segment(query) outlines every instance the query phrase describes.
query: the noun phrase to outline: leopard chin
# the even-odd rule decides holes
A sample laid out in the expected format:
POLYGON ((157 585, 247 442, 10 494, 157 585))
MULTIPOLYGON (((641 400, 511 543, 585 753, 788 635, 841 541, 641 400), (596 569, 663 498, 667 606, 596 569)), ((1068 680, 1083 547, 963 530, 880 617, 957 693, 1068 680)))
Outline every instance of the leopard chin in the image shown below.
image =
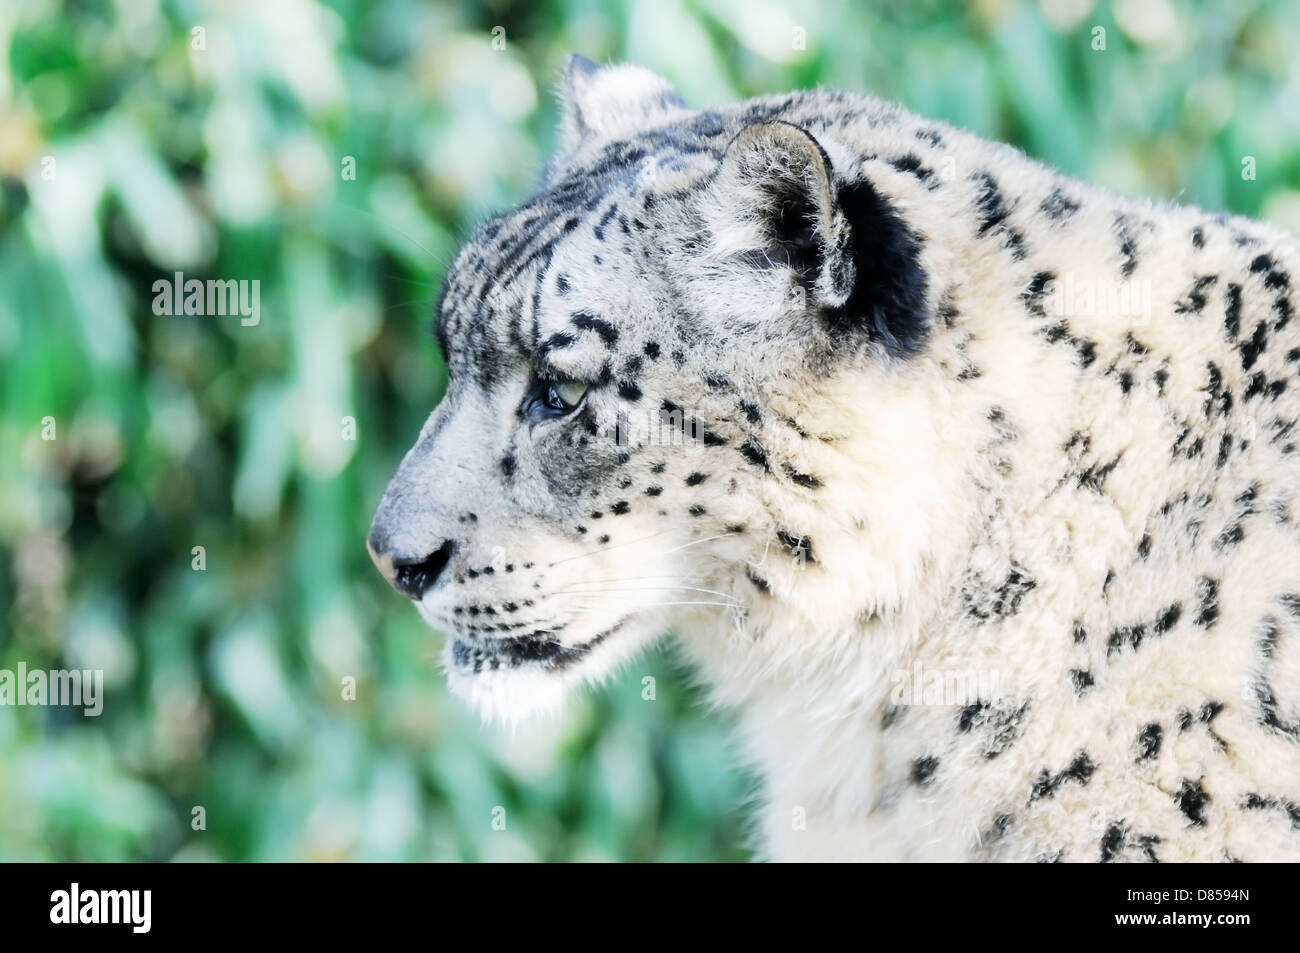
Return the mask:
POLYGON ((513 724, 558 712, 573 692, 586 684, 600 684, 616 669, 637 656, 659 634, 654 627, 623 620, 576 645, 568 645, 541 637, 520 637, 477 640, 449 634, 443 651, 443 664, 452 692, 480 713, 485 720, 513 724))

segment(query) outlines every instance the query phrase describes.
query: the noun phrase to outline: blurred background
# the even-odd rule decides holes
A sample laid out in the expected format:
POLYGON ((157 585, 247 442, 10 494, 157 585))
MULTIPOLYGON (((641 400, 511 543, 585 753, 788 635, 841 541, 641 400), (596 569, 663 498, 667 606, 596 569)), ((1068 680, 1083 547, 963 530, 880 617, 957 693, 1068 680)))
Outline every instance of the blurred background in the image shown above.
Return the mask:
POLYGON ((100 718, 61 708, 0 708, 0 860, 745 860, 753 780, 734 759, 724 715, 706 712, 689 674, 667 653, 652 654, 554 720, 513 731, 488 728, 447 694, 437 663, 441 642, 372 570, 361 543, 384 484, 444 388, 444 367, 428 329, 441 272, 469 226, 528 195, 550 150, 557 113, 551 93, 567 51, 656 68, 695 106, 820 84, 879 95, 1023 149, 1069 172, 1116 189, 1264 217, 1300 232, 1300 11, 1292 3, 1055 0, 863 3, 696 0, 473 2, 258 0, 0 0, 0 667, 103 669, 107 684, 100 718), (155 315, 153 283, 183 276, 260 281, 260 319, 155 315))

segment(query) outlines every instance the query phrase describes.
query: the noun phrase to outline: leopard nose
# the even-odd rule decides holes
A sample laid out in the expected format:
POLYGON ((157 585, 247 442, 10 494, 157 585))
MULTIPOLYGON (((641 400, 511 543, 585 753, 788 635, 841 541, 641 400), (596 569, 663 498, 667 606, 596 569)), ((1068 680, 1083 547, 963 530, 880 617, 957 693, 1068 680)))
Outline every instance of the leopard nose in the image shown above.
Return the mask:
POLYGON ((417 601, 436 584, 449 563, 454 552, 453 541, 445 541, 429 554, 412 556, 391 553, 373 534, 367 541, 367 548, 376 567, 389 583, 399 592, 417 601))

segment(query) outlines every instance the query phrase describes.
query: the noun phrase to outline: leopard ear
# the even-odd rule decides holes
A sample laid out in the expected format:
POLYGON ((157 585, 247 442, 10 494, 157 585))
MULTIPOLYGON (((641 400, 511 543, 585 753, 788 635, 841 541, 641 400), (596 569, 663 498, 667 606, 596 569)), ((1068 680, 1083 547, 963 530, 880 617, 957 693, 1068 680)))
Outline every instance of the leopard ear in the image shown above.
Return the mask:
POLYGON ((919 261, 919 242, 894 209, 865 177, 850 181, 837 174, 824 147, 805 129, 785 122, 768 122, 747 126, 728 144, 715 188, 715 238, 724 253, 737 255, 758 267, 790 267, 808 305, 838 334, 864 333, 896 356, 912 353, 921 345, 929 326, 925 276, 919 261))
POLYGON ((588 140, 621 138, 671 119, 675 113, 688 111, 688 107, 665 79, 646 69, 632 65, 602 66, 579 54, 569 54, 559 94, 562 102, 561 152, 572 153, 588 140))
POLYGON ((836 214, 831 162, 819 143, 805 130, 783 121, 748 125, 729 142, 715 188, 725 229, 714 229, 717 236, 765 267, 776 264, 793 268, 801 285, 823 306, 834 306, 847 300, 852 263, 843 253, 847 231, 842 217, 836 214))

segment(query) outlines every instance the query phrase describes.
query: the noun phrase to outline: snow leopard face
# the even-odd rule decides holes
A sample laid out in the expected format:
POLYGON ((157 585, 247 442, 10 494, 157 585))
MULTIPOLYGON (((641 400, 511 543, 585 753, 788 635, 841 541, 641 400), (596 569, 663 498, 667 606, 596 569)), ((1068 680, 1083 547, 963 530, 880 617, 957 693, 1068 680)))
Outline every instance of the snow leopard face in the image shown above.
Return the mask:
MULTIPOLYGON (((718 623, 742 614, 822 556, 800 524, 798 516, 828 491, 839 433, 825 431, 808 411, 846 368, 895 371, 926 346, 931 311, 921 241, 883 188, 867 180, 793 114, 796 97, 750 103, 719 112, 691 112, 661 78, 634 67, 604 68, 575 56, 566 71, 563 147, 538 195, 475 232, 446 277, 435 326, 449 369, 449 389, 398 469, 376 513, 367 545, 378 568, 447 639, 444 660, 453 688, 489 714, 514 717, 555 705, 572 684, 597 678, 688 615, 718 623)), ((877 108, 857 99, 845 109, 877 108)))

